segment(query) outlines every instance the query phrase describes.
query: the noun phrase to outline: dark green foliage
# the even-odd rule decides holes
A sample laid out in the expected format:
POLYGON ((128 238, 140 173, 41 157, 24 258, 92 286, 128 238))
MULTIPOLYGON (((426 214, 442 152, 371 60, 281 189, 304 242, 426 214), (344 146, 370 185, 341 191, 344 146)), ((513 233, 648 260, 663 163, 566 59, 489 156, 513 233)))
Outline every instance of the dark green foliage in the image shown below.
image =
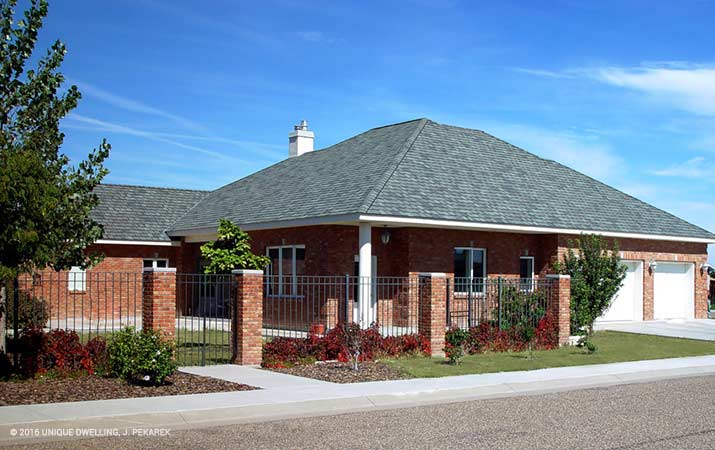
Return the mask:
POLYGON ((137 331, 132 327, 127 327, 116 333, 112 338, 107 347, 109 366, 113 373, 131 383, 158 385, 162 384, 168 376, 174 373, 177 367, 174 355, 174 342, 156 331, 150 330, 137 331))
POLYGON ((499 307, 492 309, 492 318, 494 322, 501 324, 501 328, 505 330, 513 328, 522 329, 535 328, 539 322, 546 314, 546 293, 542 291, 529 292, 512 286, 503 288, 501 304, 501 319, 499 307))
POLYGON ((458 328, 452 328, 445 333, 445 348, 443 349, 450 364, 457 365, 464 355, 464 347, 470 333, 466 330, 458 328))
MULTIPOLYGON (((48 320, 49 316, 49 305, 44 299, 28 295, 25 291, 18 294, 18 330, 29 328, 40 328, 44 327, 48 320)), ((14 302, 12 290, 8 290, 9 293, 8 298, 6 316, 6 323, 8 328, 12 328, 14 324, 14 302)))
POLYGON ((203 257, 210 262, 204 269, 205 273, 212 274, 225 274, 230 272, 235 269, 250 269, 263 270, 269 264, 270 260, 265 256, 256 255, 251 252, 250 236, 229 220, 220 218, 216 241, 209 242, 201 246, 200 250, 203 257))
POLYGON ((555 264, 556 270, 560 272, 571 276, 571 315, 577 331, 582 328, 589 336, 593 333, 593 324, 609 307, 614 297, 620 288, 626 273, 626 267, 621 262, 617 241, 613 243, 613 247, 609 249, 603 238, 599 235, 584 235, 574 242, 568 241, 569 248, 562 262, 555 264), (573 250, 577 247, 578 253, 573 250))
POLYGON ((65 78, 59 71, 66 49, 62 42, 56 41, 38 63, 36 69, 27 69, 44 19, 47 13, 47 2, 43 0, 31 0, 29 7, 20 20, 15 21, 16 0, 7 0, 0 3, 0 65, 0 279, 11 279, 18 274, 49 267, 59 270, 75 265, 87 267, 99 260, 99 255, 85 255, 84 249, 102 236, 102 226, 90 218, 90 211, 98 204, 98 197, 92 191, 109 171, 102 164, 108 156, 110 147, 104 140, 84 161, 71 165, 68 157, 59 151, 64 139, 59 127, 61 119, 77 106, 80 95, 76 86, 64 87, 65 78))

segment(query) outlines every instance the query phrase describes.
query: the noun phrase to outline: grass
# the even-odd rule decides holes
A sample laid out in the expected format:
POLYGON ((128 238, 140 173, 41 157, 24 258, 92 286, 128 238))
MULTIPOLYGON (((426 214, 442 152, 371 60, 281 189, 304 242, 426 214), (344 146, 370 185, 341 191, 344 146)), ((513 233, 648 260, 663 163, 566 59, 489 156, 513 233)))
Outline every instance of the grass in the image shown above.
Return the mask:
MULTIPOLYGON (((201 365, 204 360, 206 364, 220 364, 229 363, 231 358, 230 341, 230 332, 227 331, 207 329, 205 336, 203 331, 191 331, 181 328, 176 330, 176 357, 177 361, 180 366, 188 366, 201 365)), ((99 335, 105 339, 110 340, 113 333, 109 332, 92 333, 85 332, 79 333, 80 341, 84 344, 93 338, 99 335)))
POLYGON ((557 350, 543 351, 535 351, 533 359, 528 359, 528 352, 489 353, 465 356, 457 366, 447 364, 443 358, 412 357, 385 361, 411 377, 438 377, 456 375, 488 373, 507 371, 529 370, 545 368, 597 364, 715 354, 715 342, 607 331, 594 333, 593 341, 599 349, 593 354, 588 354, 582 349, 574 347, 563 347, 557 350))

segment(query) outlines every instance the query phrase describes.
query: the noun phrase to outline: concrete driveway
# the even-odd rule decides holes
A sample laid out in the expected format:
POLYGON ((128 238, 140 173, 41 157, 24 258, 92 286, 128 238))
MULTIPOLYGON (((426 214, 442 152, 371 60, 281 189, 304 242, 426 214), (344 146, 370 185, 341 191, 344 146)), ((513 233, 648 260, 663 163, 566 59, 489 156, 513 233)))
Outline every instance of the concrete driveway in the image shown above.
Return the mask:
POLYGON ((617 322, 596 324, 594 328, 598 330, 609 330, 653 335, 694 339, 699 340, 715 341, 715 320, 709 319, 698 319, 696 320, 677 320, 655 321, 629 322, 617 322))

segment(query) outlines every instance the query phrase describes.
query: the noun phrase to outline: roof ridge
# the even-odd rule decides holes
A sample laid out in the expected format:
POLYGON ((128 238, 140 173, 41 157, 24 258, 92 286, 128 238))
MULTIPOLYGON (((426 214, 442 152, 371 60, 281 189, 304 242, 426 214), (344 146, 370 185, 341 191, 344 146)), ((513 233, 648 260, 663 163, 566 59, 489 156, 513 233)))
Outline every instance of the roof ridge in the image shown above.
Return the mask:
MULTIPOLYGON (((360 208, 362 212, 366 212, 370 209, 398 168, 427 124, 430 120, 426 118, 418 119, 419 123, 417 127, 404 143, 401 150, 398 155, 391 164, 392 170, 387 170, 383 179, 380 179, 374 188, 369 191, 363 203, 360 208)), ((405 123, 414 122, 412 121, 402 122, 405 123)))
POLYGON ((191 189, 172 187, 151 186, 145 185, 138 185, 118 183, 101 183, 97 186, 114 186, 123 187, 142 188, 162 190, 170 190, 192 192, 205 192, 207 193, 213 190, 195 189, 191 189))

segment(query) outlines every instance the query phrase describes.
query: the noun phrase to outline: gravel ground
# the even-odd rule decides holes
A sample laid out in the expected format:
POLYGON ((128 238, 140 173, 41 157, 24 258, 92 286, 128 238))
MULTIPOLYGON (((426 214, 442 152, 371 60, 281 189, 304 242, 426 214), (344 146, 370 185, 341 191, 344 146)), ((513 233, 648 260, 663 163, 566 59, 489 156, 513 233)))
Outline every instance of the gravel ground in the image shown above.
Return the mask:
POLYGON ((290 368, 274 369, 269 369, 274 371, 303 377, 338 383, 350 383, 374 381, 395 380, 408 378, 401 371, 383 363, 377 362, 364 362, 359 364, 359 370, 353 370, 350 364, 334 362, 299 365, 290 368))
POLYGON ((177 372, 167 379, 167 384, 160 386, 139 386, 131 385, 120 379, 114 378, 104 378, 97 376, 80 376, 75 378, 53 379, 36 379, 12 382, 0 382, 0 406, 60 402, 69 402, 91 400, 159 396, 248 390, 255 389, 254 387, 208 377, 204 377, 181 372, 177 372))
POLYGON ((409 449, 426 448, 565 449, 715 449, 715 376, 708 376, 541 395, 477 401, 372 412, 178 431, 172 431, 167 438, 122 438, 67 441, 29 446, 23 448, 69 449, 80 448, 146 449, 189 448, 216 449, 229 448, 264 449, 402 448, 409 449))

